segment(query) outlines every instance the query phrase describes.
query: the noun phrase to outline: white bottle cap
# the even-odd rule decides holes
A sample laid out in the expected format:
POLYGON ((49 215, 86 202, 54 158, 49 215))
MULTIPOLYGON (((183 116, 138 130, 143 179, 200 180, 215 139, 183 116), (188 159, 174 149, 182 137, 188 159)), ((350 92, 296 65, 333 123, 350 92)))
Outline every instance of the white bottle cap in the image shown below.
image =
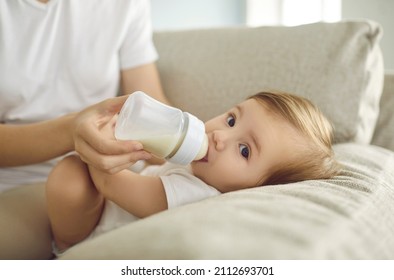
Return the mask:
POLYGON ((206 134, 205 133, 205 126, 203 122, 196 117, 184 111, 185 116, 188 120, 188 126, 183 142, 176 153, 172 157, 167 160, 170 162, 185 165, 190 163, 198 157, 203 158, 206 154, 208 147, 207 143, 208 143, 206 134))

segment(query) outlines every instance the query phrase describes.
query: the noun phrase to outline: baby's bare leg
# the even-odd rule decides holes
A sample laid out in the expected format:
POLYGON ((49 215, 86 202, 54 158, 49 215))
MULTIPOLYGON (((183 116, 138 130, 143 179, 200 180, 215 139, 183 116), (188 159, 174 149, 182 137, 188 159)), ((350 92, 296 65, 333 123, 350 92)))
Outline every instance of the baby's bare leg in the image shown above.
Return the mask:
POLYGON ((93 230, 97 224, 100 218, 104 204, 104 199, 102 195, 98 193, 91 180, 86 164, 81 161, 79 157, 75 156, 69 156, 62 160, 49 175, 46 187, 48 213, 55 242, 59 250, 64 250, 86 238, 93 230))

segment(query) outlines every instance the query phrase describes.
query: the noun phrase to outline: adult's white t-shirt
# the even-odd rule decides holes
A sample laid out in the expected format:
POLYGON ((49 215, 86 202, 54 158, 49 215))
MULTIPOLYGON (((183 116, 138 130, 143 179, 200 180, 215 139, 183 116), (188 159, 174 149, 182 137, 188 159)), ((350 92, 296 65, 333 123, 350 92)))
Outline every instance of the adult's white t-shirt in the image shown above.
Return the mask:
MULTIPOLYGON (((107 98, 114 97, 118 91, 121 70, 135 67, 153 62, 157 59, 157 53, 152 41, 149 0, 112 0, 108 1, 88 0, 51 0, 46 4, 33 0, 0 0, 0 122, 7 124, 25 124, 54 118, 67 113, 77 111, 107 98)), ((42 164, 0 169, 0 191, 15 185, 45 180, 53 164, 49 162, 42 164)))

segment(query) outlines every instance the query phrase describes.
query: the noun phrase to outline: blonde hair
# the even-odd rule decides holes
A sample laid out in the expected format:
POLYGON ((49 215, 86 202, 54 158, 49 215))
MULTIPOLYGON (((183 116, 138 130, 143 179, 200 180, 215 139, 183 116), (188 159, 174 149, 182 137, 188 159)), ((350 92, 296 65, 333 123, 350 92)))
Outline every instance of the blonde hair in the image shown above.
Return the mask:
POLYGON ((319 179, 329 179, 339 173, 339 166, 334 157, 334 154, 332 149, 333 129, 330 123, 317 107, 308 100, 299 96, 281 92, 261 92, 249 97, 267 106, 266 107, 270 110, 276 113, 285 119, 303 135, 307 140, 307 146, 302 147, 302 153, 296 154, 292 161, 274 167, 269 172, 268 177, 264 178, 262 185, 268 185, 282 184, 306 180, 319 179))

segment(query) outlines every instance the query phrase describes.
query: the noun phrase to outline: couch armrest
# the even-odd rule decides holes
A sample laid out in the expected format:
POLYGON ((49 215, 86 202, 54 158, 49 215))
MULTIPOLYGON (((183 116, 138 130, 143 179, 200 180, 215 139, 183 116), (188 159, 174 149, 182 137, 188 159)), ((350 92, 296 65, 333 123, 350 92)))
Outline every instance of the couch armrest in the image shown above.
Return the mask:
POLYGON ((394 151, 394 116, 393 112, 394 104, 394 70, 386 71, 385 76, 383 93, 380 102, 380 111, 378 120, 372 141, 372 144, 380 146, 394 151))

